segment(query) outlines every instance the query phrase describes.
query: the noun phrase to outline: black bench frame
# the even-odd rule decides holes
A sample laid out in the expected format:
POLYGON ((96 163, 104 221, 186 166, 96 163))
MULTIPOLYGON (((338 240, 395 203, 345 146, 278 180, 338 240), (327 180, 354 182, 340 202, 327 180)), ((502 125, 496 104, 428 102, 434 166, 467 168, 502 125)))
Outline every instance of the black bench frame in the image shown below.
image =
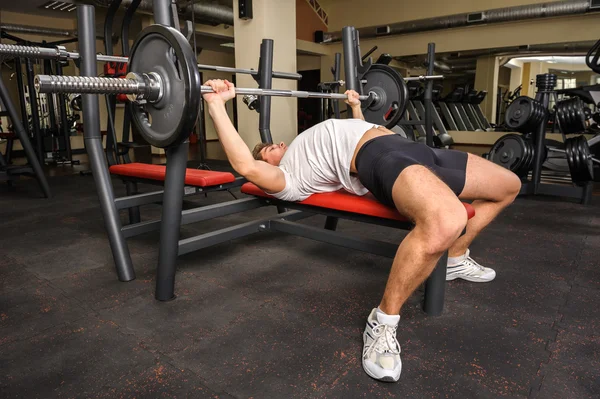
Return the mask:
MULTIPOLYGON (((185 184, 184 183, 189 141, 166 149, 167 161, 164 185, 164 190, 151 193, 130 195, 122 198, 115 198, 107 162, 103 149, 100 129, 98 95, 83 94, 82 98, 86 145, 113 256, 119 281, 130 281, 136 278, 126 238, 160 228, 160 238, 155 297, 162 301, 174 299, 176 264, 177 256, 268 229, 295 234, 309 238, 390 257, 395 255, 397 245, 363 238, 358 238, 334 232, 338 217, 405 229, 413 228, 411 224, 306 205, 252 197, 182 211, 185 184), (180 240, 180 225, 241 212, 269 205, 277 206, 278 214, 265 218, 180 240), (156 202, 161 200, 163 204, 161 219, 122 226, 118 211, 156 202), (324 230, 292 222, 310 216, 316 212, 328 216, 324 230)), ((81 76, 97 76, 95 28, 95 12, 93 6, 80 5, 77 10, 81 72, 81 76)), ((432 315, 440 314, 443 308, 447 254, 441 258, 437 267, 426 283, 425 300, 425 311, 432 315)), ((172 26, 170 0, 153 0, 155 23, 172 26)), ((261 46, 261 63, 272 64, 273 46, 261 46)), ((432 131, 428 125, 428 142, 432 140, 432 131)), ((267 129, 260 134, 265 138, 270 133, 267 129)), ((268 65, 264 65, 263 71, 272 70, 268 65)), ((261 86, 270 83, 261 78, 261 86)))

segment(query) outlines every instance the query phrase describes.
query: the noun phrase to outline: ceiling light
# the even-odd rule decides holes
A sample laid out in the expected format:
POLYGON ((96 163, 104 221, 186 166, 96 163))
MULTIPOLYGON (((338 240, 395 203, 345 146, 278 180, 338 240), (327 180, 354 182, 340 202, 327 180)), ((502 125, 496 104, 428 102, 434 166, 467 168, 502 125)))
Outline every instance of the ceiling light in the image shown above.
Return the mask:
POLYGON ((71 12, 75 10, 77 6, 74 4, 61 1, 49 1, 38 7, 47 10, 61 12, 71 12))

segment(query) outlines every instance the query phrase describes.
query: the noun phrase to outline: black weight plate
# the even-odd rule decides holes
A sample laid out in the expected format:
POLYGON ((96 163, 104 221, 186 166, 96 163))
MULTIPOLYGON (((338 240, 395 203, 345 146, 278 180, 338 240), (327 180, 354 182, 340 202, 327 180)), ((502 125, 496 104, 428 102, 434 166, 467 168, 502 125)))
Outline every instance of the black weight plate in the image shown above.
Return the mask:
POLYGON ((576 181, 581 182, 585 180, 584 173, 586 172, 582 168, 581 150, 579 147, 577 137, 572 140, 571 150, 576 172, 576 181))
POLYGON ((517 134, 509 134, 503 136, 494 143, 489 153, 489 160, 499 165, 516 173, 521 170, 526 153, 525 142, 521 136, 517 134))
POLYGON ((593 180, 594 176, 594 165, 592 159, 591 151, 587 139, 583 136, 577 136, 577 146, 580 155, 579 160, 581 172, 581 176, 584 181, 589 181, 593 180))
POLYGON ((576 105, 576 101, 570 101, 568 105, 568 117, 569 129, 570 133, 574 133, 578 130, 577 126, 576 105))
POLYGON ((531 158, 531 155, 530 148, 528 140, 523 140, 524 145, 523 150, 523 160, 518 170, 515 171, 516 174, 520 176, 526 176, 529 169, 528 168, 529 163, 531 158))
POLYGON ((568 138, 565 142, 565 151, 568 165, 571 176, 572 181, 575 183, 579 182, 579 178, 578 174, 577 165, 575 164, 575 160, 573 156, 573 140, 568 138))
POLYGON ((372 91, 376 93, 379 97, 377 101, 366 100, 362 102, 362 109, 365 120, 378 125, 382 125, 390 129, 395 126, 402 117, 405 111, 408 99, 408 90, 405 82, 401 75, 390 66, 379 64, 373 64, 370 69, 361 78, 367 82, 363 85, 362 91, 365 95, 372 91))
POLYGON ((586 128, 585 124, 586 118, 584 107, 584 103, 578 96, 574 105, 574 128, 579 132, 583 132, 586 128))
POLYGON ((540 123, 540 112, 543 118, 543 111, 540 110, 536 101, 529 97, 525 96, 520 96, 513 101, 507 108, 505 114, 505 123, 512 130, 524 133, 528 133, 534 129, 540 123))
POLYGON ((556 105, 556 117, 561 131, 565 134, 579 133, 585 130, 585 119, 584 102, 578 97, 574 97, 569 99, 561 101, 556 105))
POLYGON ((527 172, 528 172, 533 169, 533 166, 535 158, 535 146, 533 142, 529 141, 527 141, 529 149, 529 159, 527 165, 527 172))
POLYGON ((535 152, 534 145, 530 140, 525 140, 526 145, 527 149, 527 158, 523 166, 522 170, 524 175, 528 175, 526 174, 532 169, 534 161, 535 156, 535 152))
POLYGON ((140 32, 132 46, 129 65, 129 72, 144 73, 155 72, 161 76, 163 85, 163 96, 157 103, 135 104, 131 107, 133 119, 141 135, 152 145, 162 148, 178 144, 186 140, 192 132, 198 117, 201 97, 200 89, 201 83, 196 61, 193 50, 183 35, 176 29, 166 26, 156 24, 149 26, 140 32))

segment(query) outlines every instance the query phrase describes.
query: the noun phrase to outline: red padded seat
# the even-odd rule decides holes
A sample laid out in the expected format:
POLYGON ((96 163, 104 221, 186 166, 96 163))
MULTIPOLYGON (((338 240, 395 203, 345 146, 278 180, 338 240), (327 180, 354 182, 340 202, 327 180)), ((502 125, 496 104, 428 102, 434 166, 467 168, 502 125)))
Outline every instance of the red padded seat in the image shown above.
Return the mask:
MULTIPOLYGON (((401 221, 409 221, 406 217, 402 215, 395 209, 382 204, 378 201, 370 194, 363 196, 358 196, 341 190, 336 192, 314 194, 303 201, 297 202, 301 204, 315 206, 335 210, 401 221)), ((250 195, 268 198, 274 198, 266 193, 255 185, 251 183, 245 183, 241 188, 242 192, 250 195)), ((475 209, 469 204, 463 203, 469 219, 475 215, 475 209)))
MULTIPOLYGON (((110 166, 110 173, 114 175, 125 176, 158 181, 164 181, 166 173, 166 166, 162 165, 147 164, 141 163, 130 163, 110 166)), ((234 182, 235 178, 233 174, 228 172, 211 171, 190 168, 186 169, 185 184, 189 186, 200 187, 209 187, 234 182)))
POLYGON ((13 132, 0 132, 0 138, 3 139, 16 139, 17 137, 15 133, 13 132))

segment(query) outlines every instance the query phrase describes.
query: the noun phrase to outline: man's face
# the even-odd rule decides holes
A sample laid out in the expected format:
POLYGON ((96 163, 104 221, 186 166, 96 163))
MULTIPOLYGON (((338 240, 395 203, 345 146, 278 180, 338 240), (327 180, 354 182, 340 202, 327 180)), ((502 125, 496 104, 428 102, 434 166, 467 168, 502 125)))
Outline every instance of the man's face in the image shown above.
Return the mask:
POLYGON ((288 147, 282 142, 278 144, 273 144, 262 149, 261 154, 264 161, 274 166, 278 166, 288 147))

